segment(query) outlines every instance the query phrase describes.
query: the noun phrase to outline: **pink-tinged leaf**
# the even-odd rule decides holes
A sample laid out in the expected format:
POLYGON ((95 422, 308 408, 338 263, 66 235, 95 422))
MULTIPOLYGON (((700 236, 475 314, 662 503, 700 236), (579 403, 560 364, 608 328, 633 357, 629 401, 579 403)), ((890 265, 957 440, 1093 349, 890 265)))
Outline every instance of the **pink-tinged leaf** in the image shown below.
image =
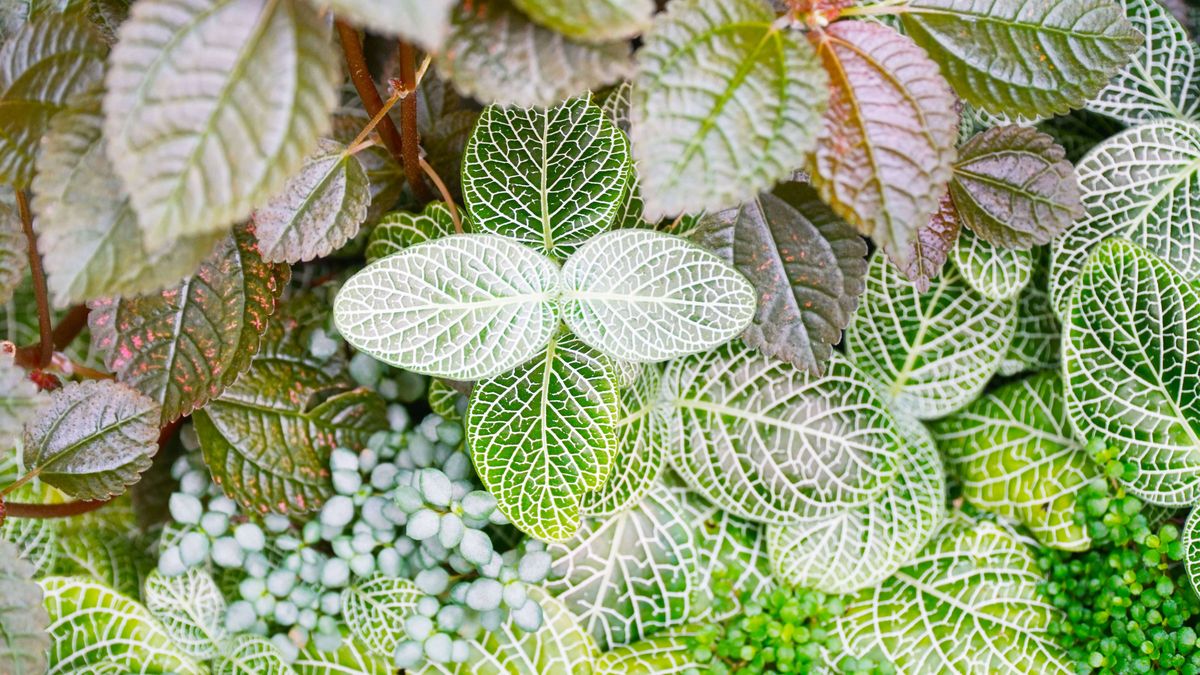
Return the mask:
POLYGON ((888 249, 888 256, 906 278, 922 293, 929 291, 932 280, 939 275, 959 236, 961 226, 959 217, 949 193, 945 193, 939 203, 939 208, 924 226, 917 229, 916 234, 903 255, 895 255, 888 249))

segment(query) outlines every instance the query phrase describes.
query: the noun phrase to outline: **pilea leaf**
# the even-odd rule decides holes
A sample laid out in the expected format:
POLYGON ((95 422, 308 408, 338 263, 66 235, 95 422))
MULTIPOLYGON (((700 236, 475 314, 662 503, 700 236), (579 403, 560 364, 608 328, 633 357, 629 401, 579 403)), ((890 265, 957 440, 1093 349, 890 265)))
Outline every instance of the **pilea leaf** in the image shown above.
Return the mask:
POLYGON ((658 369, 652 366, 639 365, 635 368, 638 375, 628 385, 621 383, 615 426, 616 440, 611 472, 601 487, 585 494, 582 499, 582 513, 592 517, 608 517, 633 507, 643 498, 658 481, 665 466, 664 442, 665 421, 659 408, 660 376, 658 369))
POLYGON ((108 47, 85 18, 77 15, 66 17, 51 12, 41 17, 27 23, 0 47, 0 183, 13 184, 19 188, 27 186, 32 178, 40 141, 54 115, 67 107, 77 97, 100 86, 108 47))
POLYGON ((690 624, 655 633, 652 637, 624 646, 612 649, 602 654, 596 663, 595 675, 680 675, 695 671, 702 672, 709 664, 701 660, 694 645, 694 638, 705 635, 705 626, 698 624, 690 624))
POLYGON ((634 156, 638 167, 645 218, 651 222, 681 213, 730 208, 791 175, 814 145, 819 117, 825 106, 827 80, 811 50, 797 33, 774 28, 775 15, 767 5, 756 0, 681 0, 671 3, 644 38, 646 42, 638 54, 639 70, 632 91, 631 136, 634 156))
MULTIPOLYGON (((368 262, 372 262, 415 245, 455 234, 453 219, 446 202, 429 202, 421 213, 402 211, 395 211, 384 215, 372 230, 365 253, 368 262)), ((468 222, 461 223, 465 231, 471 231, 468 222)), ((467 217, 463 210, 459 209, 460 219, 467 217)))
POLYGON ((3 601, 0 605, 0 670, 11 675, 40 675, 45 672, 47 664, 46 651, 50 645, 47 632, 48 618, 42 599, 42 590, 33 579, 35 568, 20 556, 20 551, 15 544, 0 539, 0 597, 3 601))
POLYGON ((946 270, 928 292, 922 293, 901 279, 897 271, 878 252, 870 263, 865 294, 858 311, 845 336, 846 354, 884 392, 898 412, 922 419, 940 417, 961 407, 974 399, 995 372, 1010 343, 1015 325, 1016 299, 1005 301, 988 300, 971 289, 955 269, 946 270))
POLYGON ((514 4, 535 21, 573 39, 588 42, 601 42, 631 38, 649 26, 655 8, 654 0, 592 0, 581 3, 570 0, 513 0, 514 4))
POLYGON ((240 227, 222 241, 191 278, 158 293, 128 298, 118 297, 91 302, 89 320, 94 348, 104 354, 106 366, 124 383, 161 405, 163 425, 189 413, 216 397, 248 367, 271 315, 291 275, 288 266, 266 263, 260 258, 251 233, 240 227))
POLYGON ((28 265, 28 243, 16 208, 0 202, 0 302, 8 302, 24 278, 28 265))
POLYGON ((225 637, 225 618, 226 600, 210 574, 202 569, 193 568, 176 577, 166 577, 154 569, 147 578, 142 593, 147 608, 160 622, 178 648, 196 659, 205 660, 215 656, 225 637))
POLYGON ((757 312, 742 337, 746 345, 819 375, 856 309, 866 270, 867 244, 823 203, 809 186, 787 183, 740 206, 702 219, 691 238, 731 263, 754 284, 758 297, 757 312))
POLYGON ((1200 193, 1195 187, 1200 178, 1200 124, 1174 120, 1162 120, 1141 125, 1114 136, 1098 146, 1079 163, 1077 170, 1085 213, 1069 230, 1053 242, 1053 260, 1050 290, 1056 311, 1064 318, 1076 282, 1093 247, 1110 237, 1123 237, 1144 246, 1167 261, 1190 280, 1200 276, 1200 193))
POLYGON ((917 228, 914 236, 908 244, 908 249, 904 256, 893 256, 888 252, 888 257, 897 267, 903 276, 907 279, 921 292, 929 291, 932 280, 940 275, 944 265, 960 236, 961 222, 948 191, 940 199, 938 209, 930 218, 927 224, 917 228))
POLYGON ((1190 582, 1195 592, 1200 593, 1200 509, 1193 508, 1186 521, 1182 538, 1182 544, 1184 548, 1186 559, 1185 565, 1190 582))
POLYGON ((295 263, 329 255, 354 237, 365 220, 371 197, 368 178, 359 160, 338 142, 320 138, 315 152, 306 158, 298 173, 289 178, 281 190, 254 213, 253 222, 262 256, 267 261, 295 263))
POLYGON ((418 45, 425 51, 435 53, 441 48, 449 32, 449 20, 451 11, 455 4, 454 0, 323 0, 311 3, 319 9, 330 7, 339 18, 345 18, 372 31, 391 34, 418 45))
POLYGON ((416 613, 417 602, 425 595, 408 579, 378 576, 341 591, 342 609, 346 623, 350 627, 352 635, 378 654, 390 657, 395 651, 397 644, 405 638, 405 620, 416 613))
POLYGON ((1105 0, 1050 0, 1031 6, 1020 3, 1000 3, 983 0, 908 0, 900 17, 905 30, 940 66, 958 94, 972 105, 992 113, 1036 117, 1065 113, 1099 92, 1139 45, 1140 37, 1115 3, 1105 0))
POLYGON ((1194 355, 1200 352, 1200 291, 1159 258, 1136 244, 1113 238, 1094 250, 1083 270, 1063 328, 1063 367, 1067 408, 1081 439, 1099 440, 1118 449, 1118 458, 1133 470, 1120 477, 1129 491, 1151 502, 1167 506, 1187 506, 1200 500, 1200 375, 1194 368, 1194 355))
MULTIPOLYGON (((372 144, 361 148, 355 154, 367 178, 370 201, 367 210, 366 223, 374 224, 387 212, 394 208, 402 196, 405 179, 403 169, 383 144, 372 144)), ((368 125, 370 117, 360 109, 343 106, 336 111, 332 118, 331 138, 344 144, 352 144, 362 129, 368 125)), ((428 139, 422 138, 424 144, 428 139)))
POLYGON ((460 380, 472 380, 495 376, 525 362, 544 349, 559 324, 557 304, 560 271, 550 260, 507 238, 488 234, 448 237, 419 244, 371 264, 350 278, 339 291, 334 303, 334 317, 339 331, 354 347, 392 365, 425 374, 460 380))
POLYGON ((548 545, 553 560, 550 579, 545 587, 565 604, 603 650, 629 644, 658 630, 685 623, 689 615, 691 595, 694 589, 697 552, 691 524, 684 519, 682 504, 659 483, 634 509, 607 519, 588 519, 575 537, 565 543, 548 545))
POLYGON ((736 270, 717 255, 679 237, 651 231, 637 229, 615 231, 592 238, 562 266, 563 320, 582 341, 615 358, 637 362, 656 362, 716 347, 739 335, 753 319, 757 304, 753 286, 736 270))
POLYGON ((952 251, 951 257, 959 273, 972 289, 987 299, 1005 301, 1017 297, 1030 283, 1033 272, 1033 256, 1029 251, 998 247, 968 230, 962 232, 956 245, 952 251))
POLYGON ((566 334, 553 337, 542 356, 503 374, 480 382, 473 389, 466 416, 467 441, 481 482, 496 497, 500 511, 522 531, 545 541, 561 541, 572 537, 579 528, 582 496, 605 485, 616 450, 617 384, 609 359, 566 334))
POLYGON ((436 61, 439 73, 465 95, 487 103, 525 107, 555 105, 568 98, 622 79, 631 69, 628 43, 622 42, 588 44, 574 41, 560 34, 536 24, 512 7, 509 0, 490 0, 486 3, 464 4, 454 10, 450 34, 436 61))
POLYGON ((25 430, 23 462, 28 471, 37 471, 41 480, 79 499, 105 499, 123 492, 150 466, 150 459, 157 449, 161 407, 151 399, 125 385, 107 379, 69 384, 54 393, 41 416, 27 425, 25 430))
POLYGON ((254 673, 258 675, 295 675, 295 672, 283 658, 278 649, 271 641, 257 635, 249 634, 239 634, 231 640, 214 664, 212 675, 240 675, 244 673, 254 673))
POLYGON ((1102 475, 1101 469, 1089 459, 1081 443, 1076 439, 1067 414, 1061 375, 1048 371, 1005 386, 976 401, 959 413, 934 423, 932 429, 953 473, 958 477, 964 498, 978 507, 1020 522, 1044 545, 1063 550, 1087 550, 1092 540, 1085 527, 1075 522, 1076 494, 1087 486, 1089 481, 1102 475))
POLYGON ((111 56, 104 106, 109 159, 127 186, 148 251, 161 251, 180 237, 225 230, 282 187, 329 128, 339 71, 325 20, 304 3, 281 0, 150 0, 138 3, 120 30, 120 38, 111 56), (192 83, 180 89, 179 77, 192 83))
POLYGON ((585 96, 552 107, 526 109, 491 106, 484 110, 467 145, 463 159, 463 194, 475 231, 504 235, 556 259, 566 258, 591 237, 607 229, 626 198, 631 168, 627 141, 614 124, 585 96))
POLYGON ((886 250, 901 267, 908 268, 918 227, 928 222, 939 209, 939 198, 950 178, 958 127, 953 94, 931 59, 909 39, 882 25, 864 22, 840 22, 809 35, 825 68, 830 74, 830 102, 810 165, 814 186, 835 211, 886 250))
POLYGON ((1058 365, 1061 339, 1061 333, 1058 320, 1051 304, 1048 290, 1049 278, 1049 262, 1048 249, 1043 247, 1036 251, 1032 280, 1021 294, 1018 301, 1016 326, 1009 350, 1000 366, 999 374, 1009 376, 1027 370, 1034 371, 1058 365))

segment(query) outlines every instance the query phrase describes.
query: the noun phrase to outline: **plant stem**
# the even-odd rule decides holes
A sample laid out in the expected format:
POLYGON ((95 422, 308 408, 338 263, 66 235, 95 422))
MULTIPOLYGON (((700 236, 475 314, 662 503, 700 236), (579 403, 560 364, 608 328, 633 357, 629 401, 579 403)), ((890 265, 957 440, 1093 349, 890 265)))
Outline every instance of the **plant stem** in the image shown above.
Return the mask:
POLYGON ((75 516, 96 510, 108 504, 111 500, 89 500, 85 501, 76 501, 57 504, 43 504, 8 502, 3 505, 8 517, 25 518, 57 518, 75 516))
POLYGON ((51 361, 54 349, 47 286, 40 256, 38 252, 36 235, 33 230, 32 218, 27 197, 22 189, 14 189, 20 218, 27 241, 29 260, 38 314, 40 345, 37 362, 38 367, 45 368, 51 361))
MULTIPOLYGON (((373 118, 380 113, 384 105, 366 63, 361 40, 356 29, 339 19, 335 23, 353 84, 367 113, 373 118)), ((403 164, 402 143, 400 134, 393 121, 385 114, 380 118, 378 129, 385 146, 396 161, 403 164)))
POLYGON ((421 168, 437 187, 443 200, 447 204, 457 234, 463 234, 463 229, 457 208, 450 194, 446 185, 436 171, 423 157, 419 159, 421 168))
MULTIPOLYGON (((54 351, 61 351, 71 344, 87 325, 87 321, 90 310, 84 305, 76 305, 71 307, 54 328, 51 334, 54 351)), ((39 368, 40 344, 34 344, 17 349, 13 359, 15 364, 28 369, 39 368)), ((52 355, 52 364, 55 359, 52 355)))
POLYGON ((400 76, 403 95, 400 104, 402 153, 405 173, 414 195, 422 203, 430 201, 432 196, 421 175, 420 166, 420 141, 417 110, 417 83, 415 50, 411 44, 405 41, 399 41, 400 76))
POLYGON ((353 154, 366 147, 371 144, 365 142, 366 138, 376 127, 395 103, 401 99, 402 95, 402 91, 396 91, 389 98, 367 124, 359 133, 347 148, 346 154, 353 154))

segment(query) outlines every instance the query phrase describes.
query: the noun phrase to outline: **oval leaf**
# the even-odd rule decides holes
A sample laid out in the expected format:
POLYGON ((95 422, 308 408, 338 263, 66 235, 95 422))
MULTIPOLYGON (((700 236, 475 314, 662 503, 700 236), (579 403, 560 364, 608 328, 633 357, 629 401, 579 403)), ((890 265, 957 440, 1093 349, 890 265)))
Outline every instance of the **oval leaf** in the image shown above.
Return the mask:
POLYGON ((414 43, 426 52, 435 53, 441 48, 448 34, 450 13, 455 4, 455 0, 322 0, 311 3, 319 9, 330 8, 340 18, 347 19, 356 25, 368 28, 373 32, 395 35, 406 41, 414 43))
POLYGON ((0 605, 0 671, 13 675, 40 675, 45 673, 47 664, 46 655, 50 642, 47 632, 48 618, 42 599, 42 589, 33 579, 36 569, 20 556, 21 550, 14 544, 0 539, 0 597, 3 601, 0 605))
POLYGON ((987 299, 1003 301, 1017 297, 1030 283, 1033 273, 1033 257, 1029 251, 998 247, 969 231, 962 232, 951 256, 959 273, 972 289, 987 299))
POLYGON ((710 666, 697 655, 696 638, 706 635, 706 625, 691 624, 657 633, 652 637, 626 646, 614 648, 601 655, 596 664, 595 675, 682 675, 695 672, 704 672, 710 666))
MULTIPOLYGON (((429 202, 421 213, 402 211, 396 211, 385 214, 371 232, 365 255, 368 262, 373 262, 420 243, 453 235, 455 231, 453 219, 446 202, 429 202)), ((463 223, 464 230, 470 231, 469 223, 463 223)), ((466 214, 459 209, 460 220, 466 214)))
POLYGON ((165 577, 157 570, 153 570, 146 579, 142 594, 147 607, 161 623, 178 648, 194 658, 205 660, 215 656, 224 639, 226 601, 210 573, 198 568, 193 568, 176 577, 165 577))
POLYGON ((377 576, 342 591, 341 602, 344 621, 350 628, 352 635, 378 654, 391 657, 399 643, 405 639, 405 620, 416 613, 417 602, 425 595, 408 579, 377 576))
POLYGON ((265 638, 251 634, 239 634, 231 640, 214 664, 213 675, 241 675, 252 672, 256 675, 295 675, 294 671, 284 659, 275 645, 265 638))
POLYGON ((650 23, 655 7, 653 0, 589 0, 583 3, 572 0, 513 0, 515 5, 532 19, 545 26, 574 39, 586 42, 599 42, 632 38, 646 28, 650 23))

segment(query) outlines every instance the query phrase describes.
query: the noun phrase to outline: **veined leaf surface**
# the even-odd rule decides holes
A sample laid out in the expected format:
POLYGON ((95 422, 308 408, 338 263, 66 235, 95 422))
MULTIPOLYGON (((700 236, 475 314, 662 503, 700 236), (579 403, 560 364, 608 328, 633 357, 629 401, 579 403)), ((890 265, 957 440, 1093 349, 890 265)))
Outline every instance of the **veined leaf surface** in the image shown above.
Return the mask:
POLYGON ((961 221, 948 190, 940 199, 938 209, 924 226, 918 227, 904 255, 893 256, 885 251, 904 277, 910 281, 920 292, 928 291, 934 279, 940 275, 945 264, 960 237, 961 221))
POLYGON ((571 0, 513 0, 515 5, 535 21, 571 38, 587 42, 600 42, 632 38, 648 26, 655 11, 655 3, 651 0, 589 0, 582 2, 571 0))
POLYGON ((199 660, 206 660, 216 655, 225 638, 225 622, 226 600, 211 575, 203 569, 193 568, 180 575, 172 577, 163 576, 158 570, 153 570, 146 579, 142 595, 148 608, 160 622, 178 649, 199 660))
POLYGON ((1185 564, 1188 576, 1193 589, 1200 595, 1200 509, 1193 508, 1186 521, 1182 538, 1182 543, 1184 547, 1186 558, 1185 564))
POLYGON ((658 481, 665 467, 664 439, 666 422, 660 409, 660 373, 655 366, 637 365, 635 370, 637 374, 631 383, 620 386, 618 409, 615 423, 616 441, 611 471, 601 487, 584 495, 582 501, 582 511, 588 517, 607 517, 633 507, 645 496, 658 481))
MULTIPOLYGON (((365 255, 368 262, 372 262, 417 244, 455 234, 453 220, 449 208, 445 202, 429 202, 421 213, 402 211, 394 211, 384 215, 371 232, 365 255)), ((462 222, 464 231, 471 232, 468 222, 462 222)), ((466 219, 466 213, 460 207, 459 212, 460 219, 466 219)))
POLYGON ((625 646, 614 648, 602 654, 596 663, 595 675, 680 675, 697 671, 702 672, 709 664, 700 660, 692 639, 704 635, 706 627, 700 624, 690 624, 655 633, 652 637, 625 646))
POLYGON ((402 39, 420 46, 423 51, 435 53, 441 48, 449 32, 450 13, 455 4, 455 0, 315 0, 311 3, 319 9, 330 7, 338 17, 348 19, 357 25, 369 28, 374 32, 380 32, 398 36, 402 39))
POLYGON ((42 589, 33 578, 36 570, 29 562, 21 557, 19 548, 14 544, 0 539, 0 597, 3 601, 0 605, 0 670, 11 675, 40 675, 45 672, 47 664, 46 653, 49 643, 47 631, 48 618, 42 599, 42 589))
POLYGON ((1018 298, 1016 327, 1011 345, 999 369, 1001 375, 1010 376, 1025 370, 1035 371, 1058 365, 1061 340, 1061 332, 1057 316, 1052 306, 1048 289, 1049 283, 1049 250, 1045 246, 1035 252, 1034 269, 1031 281, 1018 298))
POLYGON ((21 436, 25 423, 35 418, 49 402, 49 395, 41 392, 36 384, 28 378, 28 374, 24 369, 13 364, 10 356, 0 354, 0 447, 11 448, 21 436))
POLYGON ((215 661, 212 675, 241 675, 245 673, 253 673, 257 675, 295 675, 294 671, 284 659, 275 645, 265 638, 257 635, 243 633, 235 636, 225 650, 215 661))
POLYGON ((8 302, 16 289, 24 279, 28 264, 28 244, 17 209, 13 206, 0 202, 0 302, 8 302))
POLYGON ((1032 278, 1034 261, 1030 251, 999 247, 967 230, 961 233, 957 243, 950 254, 958 272, 973 290, 989 300, 1005 301, 1015 298, 1028 286, 1032 278))
POLYGON ((417 602, 425 595, 408 579, 377 576, 345 589, 341 594, 343 614, 353 636, 378 654, 390 657, 395 651, 397 644, 405 638, 404 624, 407 618, 416 613, 417 602))

